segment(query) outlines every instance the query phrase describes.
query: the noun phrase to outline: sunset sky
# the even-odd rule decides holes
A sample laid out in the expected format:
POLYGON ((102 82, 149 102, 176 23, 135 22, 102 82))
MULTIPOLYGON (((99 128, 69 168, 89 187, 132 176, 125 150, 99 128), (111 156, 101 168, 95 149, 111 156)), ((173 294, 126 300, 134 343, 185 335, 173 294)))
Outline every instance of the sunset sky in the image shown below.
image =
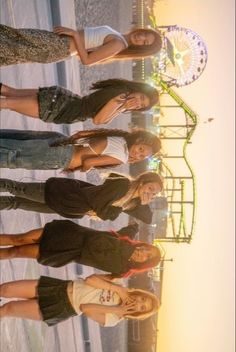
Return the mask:
POLYGON ((162 305, 159 316, 158 327, 158 352, 234 352, 234 346, 234 167, 234 59, 234 0, 159 0, 157 4, 155 14, 159 25, 177 24, 183 27, 190 28, 199 34, 204 40, 208 47, 209 57, 207 66, 203 74, 195 83, 176 90, 197 113, 200 121, 192 140, 192 144, 188 148, 188 154, 196 176, 197 184, 197 216, 195 236, 191 244, 165 244, 168 259, 173 257, 174 263, 166 263, 163 288, 162 305), (210 123, 203 123, 210 117, 215 119, 210 123))

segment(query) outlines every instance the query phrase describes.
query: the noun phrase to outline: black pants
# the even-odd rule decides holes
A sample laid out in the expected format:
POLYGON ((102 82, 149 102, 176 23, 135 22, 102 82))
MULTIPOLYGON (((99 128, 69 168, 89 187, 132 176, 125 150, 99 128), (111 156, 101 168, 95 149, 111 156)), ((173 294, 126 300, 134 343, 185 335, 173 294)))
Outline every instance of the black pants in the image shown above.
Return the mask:
POLYGON ((8 179, 0 179, 0 192, 6 192, 10 193, 15 196, 0 196, 0 210, 20 209, 25 210, 38 212, 45 213, 55 213, 55 211, 50 208, 45 202, 45 182, 20 182, 8 179))

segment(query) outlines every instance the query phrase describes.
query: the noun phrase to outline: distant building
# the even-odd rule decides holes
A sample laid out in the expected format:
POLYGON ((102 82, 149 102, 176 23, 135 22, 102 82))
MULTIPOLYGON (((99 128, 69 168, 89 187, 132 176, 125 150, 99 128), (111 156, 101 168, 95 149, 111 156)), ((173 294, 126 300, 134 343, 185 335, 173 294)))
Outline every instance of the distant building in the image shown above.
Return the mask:
POLYGON ((155 0, 133 0, 132 5, 133 17, 132 24, 138 27, 143 27, 151 24, 149 17, 150 10, 154 7, 155 0))

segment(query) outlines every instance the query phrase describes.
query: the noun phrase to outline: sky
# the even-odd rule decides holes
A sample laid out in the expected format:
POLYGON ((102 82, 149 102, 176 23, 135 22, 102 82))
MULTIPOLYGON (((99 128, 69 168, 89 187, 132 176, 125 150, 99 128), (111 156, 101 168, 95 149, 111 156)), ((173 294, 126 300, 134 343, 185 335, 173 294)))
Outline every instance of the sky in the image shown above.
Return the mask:
POLYGON ((176 90, 199 116, 199 124, 192 138, 192 143, 188 148, 188 155, 196 176, 197 186, 197 211, 196 228, 192 244, 165 244, 166 257, 174 259, 173 263, 166 262, 163 287, 162 304, 159 315, 158 324, 158 352, 234 352, 234 249, 235 245, 234 228, 234 169, 235 165, 234 144, 234 98, 235 94, 234 83, 235 74, 234 69, 235 62, 234 43, 234 9, 235 5, 233 0, 159 0, 156 5, 155 14, 159 25, 177 24, 183 27, 190 28, 196 32, 204 39, 208 49, 208 62, 205 70, 200 78, 190 85, 176 90), (211 123, 203 123, 209 118, 215 118, 211 123))

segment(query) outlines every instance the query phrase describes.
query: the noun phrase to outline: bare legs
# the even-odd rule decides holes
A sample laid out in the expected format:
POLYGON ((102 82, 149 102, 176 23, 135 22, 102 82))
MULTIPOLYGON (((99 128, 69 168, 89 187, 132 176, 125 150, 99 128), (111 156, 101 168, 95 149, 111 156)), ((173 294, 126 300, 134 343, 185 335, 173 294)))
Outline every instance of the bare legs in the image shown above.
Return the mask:
POLYGON ((27 115, 31 117, 38 118, 39 116, 39 110, 37 94, 38 93, 38 89, 16 89, 9 86, 7 86, 3 84, 2 87, 1 91, 1 95, 5 97, 5 98, 0 99, 0 110, 3 109, 7 109, 23 114, 27 115))
POLYGON ((9 302, 0 307, 0 318, 7 317, 17 317, 35 320, 42 320, 42 317, 39 308, 38 302, 36 298, 37 294, 37 290, 38 280, 21 280, 19 281, 9 282, 0 285, 0 296, 7 298, 19 298, 24 300, 19 301, 15 301, 9 302))
POLYGON ((8 86, 4 84, 2 84, 1 95, 7 97, 23 97, 36 96, 38 92, 38 89, 18 89, 8 86))
POLYGON ((21 234, 14 235, 10 235, 6 234, 0 235, 0 246, 12 246, 7 248, 0 248, 0 259, 26 258, 38 259, 39 253, 39 243, 43 230, 42 228, 38 229, 35 229, 25 233, 21 234))
POLYGON ((6 109, 20 113, 31 117, 38 118, 39 118, 39 112, 38 101, 37 96, 33 97, 18 97, 1 99, 0 102, 0 109, 6 109))
POLYGON ((0 246, 20 246, 25 245, 38 243, 43 231, 43 228, 38 228, 40 229, 34 229, 29 231, 25 233, 12 235, 6 234, 0 235, 0 246))
POLYGON ((19 281, 14 281, 1 284, 0 287, 0 296, 6 298, 18 298, 25 299, 36 298, 37 296, 37 290, 38 280, 17 280, 19 281))
MULTIPOLYGON (((41 314, 39 308, 38 302, 36 298, 37 294, 37 290, 38 280, 21 280, 19 281, 4 283, 0 285, 0 296, 7 298, 19 298, 24 300, 9 302, 0 307, 0 317, 17 317, 35 320, 42 320, 41 314)), ((12 247, 0 249, 0 259, 19 258, 38 258, 39 247, 38 243, 44 229, 36 229, 22 234, 12 235, 0 235, 0 245, 3 246, 12 245, 12 247)))
POLYGON ((39 245, 37 244, 33 245, 25 245, 16 247, 12 247, 1 249, 0 250, 0 260, 5 259, 22 258, 26 258, 37 259, 39 254, 39 245))

